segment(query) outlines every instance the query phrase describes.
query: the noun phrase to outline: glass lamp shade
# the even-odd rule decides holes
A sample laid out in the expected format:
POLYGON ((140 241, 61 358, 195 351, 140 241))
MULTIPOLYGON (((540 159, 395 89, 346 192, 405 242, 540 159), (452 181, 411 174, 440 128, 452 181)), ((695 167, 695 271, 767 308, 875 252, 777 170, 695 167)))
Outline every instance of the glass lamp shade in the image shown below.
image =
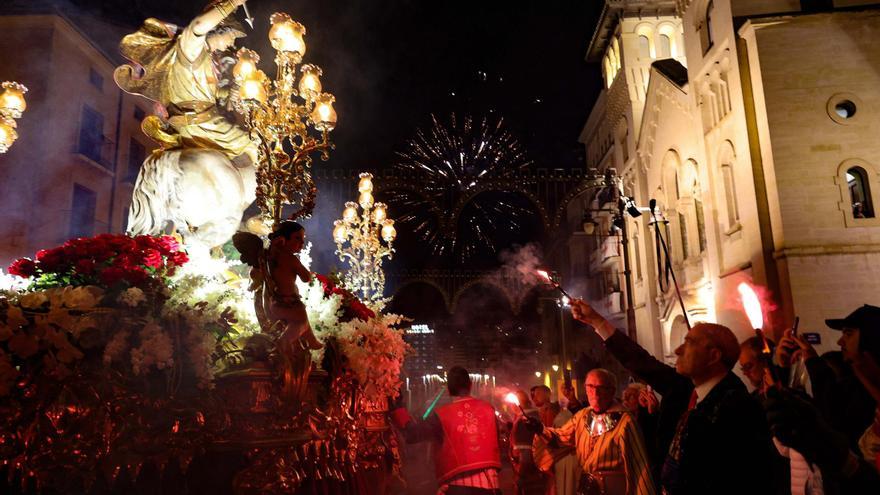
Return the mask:
POLYGON ((337 122, 337 114, 333 106, 336 98, 332 95, 327 93, 323 93, 316 97, 315 106, 311 115, 311 119, 316 129, 320 131, 333 131, 337 122))
POLYGON ((372 174, 365 172, 360 174, 359 173, 358 193, 373 192, 372 174))
POLYGON ((306 54, 306 45, 304 41, 304 37, 306 30, 304 26, 298 22, 292 20, 288 14, 284 13, 275 13, 270 18, 270 22, 272 26, 269 31, 269 39, 273 48, 278 51, 298 54, 300 57, 306 54))
POLYGON ((240 81, 251 78, 253 74, 257 71, 257 64, 259 61, 259 55, 252 50, 245 48, 241 48, 237 53, 237 61, 233 69, 233 75, 236 81, 240 81))
POLYGON ((334 223, 333 235, 334 239, 337 243, 342 243, 347 239, 348 233, 348 229, 344 222, 340 220, 336 220, 334 223))
POLYGON ((364 192, 360 194, 358 202, 362 208, 366 209, 371 208, 374 202, 374 199, 371 192, 364 192))
POLYGON ((18 137, 15 127, 15 122, 10 119, 0 117, 0 153, 5 153, 12 145, 18 137))
POLYGON ((268 95, 265 84, 266 76, 262 71, 257 70, 251 74, 251 76, 243 81, 239 89, 239 94, 241 99, 247 101, 256 101, 264 105, 268 100, 268 95))
POLYGON ((357 203, 352 202, 348 202, 345 204, 345 208, 343 212, 343 220, 348 223, 352 223, 356 221, 358 216, 357 203))
POLYGON ((396 237, 396 230, 394 226, 394 220, 386 219, 383 223, 381 231, 381 235, 383 239, 387 242, 392 242, 396 237))
POLYGON ((320 68, 310 64, 304 64, 301 69, 302 75, 300 79, 298 89, 301 96, 306 99, 313 100, 321 93, 322 85, 320 79, 322 72, 320 68))
POLYGON ((384 203, 375 203, 372 214, 372 221, 377 224, 382 224, 387 217, 386 206, 384 203))
POLYGON ((28 91, 26 87, 20 83, 7 81, 2 83, 0 91, 0 114, 10 118, 20 118, 27 106, 25 101, 24 94, 28 91))

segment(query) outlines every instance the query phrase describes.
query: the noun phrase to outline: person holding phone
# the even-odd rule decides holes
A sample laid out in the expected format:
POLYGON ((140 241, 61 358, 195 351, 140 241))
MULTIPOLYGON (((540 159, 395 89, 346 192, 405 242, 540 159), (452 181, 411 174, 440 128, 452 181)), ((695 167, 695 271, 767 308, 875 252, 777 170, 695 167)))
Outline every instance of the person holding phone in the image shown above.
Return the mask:
POLYGON ((803 359, 807 369, 816 405, 830 425, 846 435, 851 447, 858 449, 859 439, 873 422, 880 395, 880 384, 872 372, 880 361, 880 307, 865 304, 844 318, 826 320, 826 326, 842 333, 837 342, 841 350, 820 356, 804 335, 793 335, 789 329, 783 335, 776 350, 776 363, 784 368, 788 368, 799 359, 803 359))

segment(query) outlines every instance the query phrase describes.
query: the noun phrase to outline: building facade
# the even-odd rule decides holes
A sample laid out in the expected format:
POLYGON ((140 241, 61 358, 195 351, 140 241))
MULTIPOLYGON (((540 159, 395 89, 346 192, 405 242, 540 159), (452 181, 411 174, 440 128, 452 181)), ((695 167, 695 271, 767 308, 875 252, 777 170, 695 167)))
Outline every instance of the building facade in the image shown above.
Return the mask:
POLYGON ((0 54, 0 79, 18 81, 28 86, 28 109, 18 124, 19 141, 5 154, 0 156, 0 209, 4 218, 0 225, 0 265, 20 256, 32 256, 37 250, 54 246, 70 238, 125 230, 133 184, 143 160, 155 146, 140 130, 140 122, 150 109, 146 101, 124 93, 114 83, 111 72, 122 59, 111 55, 87 33, 101 32, 108 38, 120 39, 127 29, 71 17, 56 8, 0 10, 0 54))
MULTIPOLYGON (((690 322, 715 321, 731 327, 742 340, 753 333, 740 305, 737 287, 743 281, 760 287, 766 306, 765 328, 777 336, 799 316, 802 329, 822 335, 821 351, 835 349, 836 336, 823 325, 826 318, 842 317, 863 303, 880 304, 880 281, 875 272, 880 256, 878 149, 880 78, 872 61, 879 60, 880 50, 872 41, 880 31, 880 10, 864 1, 812 2, 724 0, 635 1, 609 0, 586 58, 601 64, 606 84, 582 132, 589 168, 613 169, 622 180, 622 192, 641 207, 656 202, 656 218, 644 209, 638 218, 627 217, 628 253, 621 252, 620 234, 591 237, 574 232, 568 244, 572 265, 591 276, 590 298, 624 327, 627 303, 634 307, 638 341, 657 356, 672 360, 690 322), (672 273, 681 289, 684 312, 676 296, 672 273), (633 298, 627 301, 621 288, 631 283, 633 298), (622 269, 624 253, 632 264, 628 274, 622 269), (658 239, 658 231, 668 247, 668 256, 658 239), (664 267, 669 257, 671 272, 664 267)), ((573 231, 585 210, 600 220, 596 233, 607 234, 612 213, 588 210, 615 209, 606 191, 591 191, 568 209, 573 231)))

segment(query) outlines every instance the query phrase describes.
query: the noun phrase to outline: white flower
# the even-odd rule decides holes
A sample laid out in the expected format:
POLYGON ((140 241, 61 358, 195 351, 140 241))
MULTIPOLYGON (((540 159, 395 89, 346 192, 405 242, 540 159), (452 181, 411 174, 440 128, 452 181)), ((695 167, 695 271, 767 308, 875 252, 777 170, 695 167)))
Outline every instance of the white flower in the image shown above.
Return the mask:
POLYGON ((211 388, 213 384, 214 372, 212 355, 215 349, 216 341, 213 335, 206 331, 200 326, 191 326, 188 332, 185 340, 185 344, 187 351, 187 357, 197 379, 199 388, 211 388))
POLYGON ((105 365, 110 365, 111 363, 121 361, 124 354, 129 346, 128 339, 131 334, 127 331, 116 332, 107 343, 104 350, 103 361, 105 365))
POLYGON ((130 307, 135 307, 146 300, 146 297, 142 290, 136 287, 131 287, 119 294, 118 301, 121 303, 126 305, 130 307))
POLYGON ((154 367, 159 370, 164 369, 173 365, 173 361, 174 349, 172 340, 156 323, 150 322, 141 329, 139 334, 140 340, 140 346, 131 351, 132 370, 135 375, 139 375, 148 371, 150 367, 154 367))
POLYGON ((92 286, 73 287, 67 286, 61 291, 61 301, 64 306, 71 309, 90 309, 96 306, 103 295, 103 290, 98 287, 92 286))

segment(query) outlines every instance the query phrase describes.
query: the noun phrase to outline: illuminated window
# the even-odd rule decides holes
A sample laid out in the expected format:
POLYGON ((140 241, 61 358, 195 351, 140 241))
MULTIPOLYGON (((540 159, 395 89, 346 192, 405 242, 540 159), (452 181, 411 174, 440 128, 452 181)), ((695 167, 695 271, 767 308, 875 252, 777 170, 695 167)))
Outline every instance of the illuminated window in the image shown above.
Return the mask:
POLYGON ((669 36, 665 34, 661 34, 659 37, 658 50, 658 58, 663 59, 672 57, 671 45, 671 41, 669 36))
POLYGON ((733 171, 731 164, 723 164, 721 168, 722 172, 727 210, 728 227, 731 228, 739 222, 740 216, 738 209, 738 204, 736 192, 735 181, 733 171))
POLYGON ((850 196, 853 218, 874 218, 874 211, 870 193, 870 188, 866 171, 860 167, 852 167, 847 170, 846 175, 847 184, 850 196))

